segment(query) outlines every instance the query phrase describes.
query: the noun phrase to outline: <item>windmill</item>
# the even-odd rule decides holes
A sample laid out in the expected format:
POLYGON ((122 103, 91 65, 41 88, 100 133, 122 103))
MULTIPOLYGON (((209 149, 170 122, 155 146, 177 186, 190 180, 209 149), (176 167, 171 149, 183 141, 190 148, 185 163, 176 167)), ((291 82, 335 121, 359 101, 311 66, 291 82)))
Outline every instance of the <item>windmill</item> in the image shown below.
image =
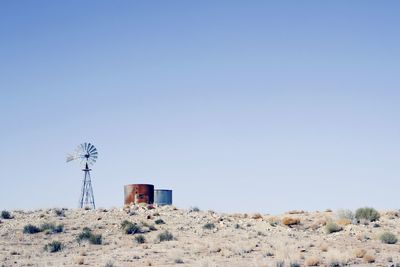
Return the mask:
POLYGON ((69 162, 74 160, 78 160, 83 167, 82 171, 84 171, 84 177, 79 204, 80 208, 86 207, 95 209, 95 204, 93 191, 91 183, 91 179, 90 174, 91 169, 89 167, 93 165, 96 161, 98 154, 97 149, 91 144, 85 142, 77 147, 74 153, 68 155, 66 161, 69 162))

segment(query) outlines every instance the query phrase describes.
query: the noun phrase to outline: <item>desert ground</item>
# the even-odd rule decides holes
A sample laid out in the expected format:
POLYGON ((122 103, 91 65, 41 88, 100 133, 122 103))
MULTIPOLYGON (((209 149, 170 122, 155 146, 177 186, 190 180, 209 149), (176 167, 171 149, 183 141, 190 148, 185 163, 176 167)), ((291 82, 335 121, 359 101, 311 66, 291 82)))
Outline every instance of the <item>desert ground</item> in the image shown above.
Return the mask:
POLYGON ((132 205, 120 208, 88 210, 82 209, 52 209, 29 211, 10 211, 11 218, 7 219, 2 218, 0 225, 0 258, 1 266, 130 266, 300 266, 400 266, 400 245, 395 242, 383 242, 381 235, 386 231, 400 238, 400 211, 381 211, 379 220, 371 221, 366 220, 356 221, 350 211, 333 211, 329 210, 317 212, 291 211, 278 216, 263 214, 224 214, 211 211, 203 211, 196 208, 186 210, 168 206, 146 206, 132 205), (59 241, 57 251, 51 252, 51 246, 45 246, 54 241, 59 241), (99 237, 94 242, 87 236, 81 234, 86 232, 99 237))

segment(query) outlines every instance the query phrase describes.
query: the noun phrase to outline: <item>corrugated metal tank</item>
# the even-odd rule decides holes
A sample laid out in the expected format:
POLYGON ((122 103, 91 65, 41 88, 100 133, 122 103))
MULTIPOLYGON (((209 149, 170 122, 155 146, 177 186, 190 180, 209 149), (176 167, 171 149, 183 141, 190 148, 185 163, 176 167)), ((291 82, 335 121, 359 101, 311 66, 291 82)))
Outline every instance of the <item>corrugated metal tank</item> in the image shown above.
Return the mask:
POLYGON ((172 205, 172 190, 162 189, 155 189, 154 192, 154 204, 163 205, 172 205))
POLYGON ((129 185, 125 185, 124 188, 125 205, 142 203, 153 204, 154 200, 154 185, 148 184, 131 184, 129 185))

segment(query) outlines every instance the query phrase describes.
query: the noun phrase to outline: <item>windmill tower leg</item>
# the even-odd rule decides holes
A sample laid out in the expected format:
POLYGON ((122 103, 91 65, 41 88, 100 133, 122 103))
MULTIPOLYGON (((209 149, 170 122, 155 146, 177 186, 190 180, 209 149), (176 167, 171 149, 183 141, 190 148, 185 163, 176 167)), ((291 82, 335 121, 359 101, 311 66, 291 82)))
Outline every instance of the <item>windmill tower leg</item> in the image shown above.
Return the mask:
POLYGON ((86 181, 87 179, 87 173, 84 169, 83 171, 85 172, 84 177, 84 179, 82 185, 81 194, 79 203, 79 207, 82 208, 83 208, 85 196, 86 181))
POLYGON ((80 202, 80 208, 88 207, 94 209, 95 209, 94 195, 91 183, 90 171, 91 171, 88 167, 87 163, 85 169, 83 169, 84 173, 84 180, 83 182, 81 195, 80 202))

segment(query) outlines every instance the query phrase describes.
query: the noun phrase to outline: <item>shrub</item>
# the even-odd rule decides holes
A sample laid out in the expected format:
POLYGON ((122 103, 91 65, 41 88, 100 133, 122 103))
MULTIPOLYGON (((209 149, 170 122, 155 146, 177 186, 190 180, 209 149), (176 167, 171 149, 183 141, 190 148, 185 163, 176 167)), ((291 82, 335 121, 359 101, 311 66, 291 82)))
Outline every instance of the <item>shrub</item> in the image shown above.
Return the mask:
POLYGON ((147 227, 150 229, 148 230, 152 231, 156 231, 158 229, 153 225, 151 225, 147 227))
POLYGON ((342 229, 342 227, 337 224, 333 222, 329 222, 325 227, 326 233, 329 234, 341 231, 342 229))
POLYGON ((90 244, 101 245, 102 243, 102 235, 100 234, 91 234, 91 235, 89 239, 90 244))
POLYGON ((123 221, 121 225, 121 226, 126 234, 134 234, 139 233, 141 232, 141 228, 138 224, 127 221, 123 221))
POLYGON ((57 225, 53 230, 53 233, 62 233, 64 230, 64 225, 60 224, 61 225, 57 225))
POLYGON ((145 243, 145 239, 144 235, 138 235, 136 236, 135 237, 135 241, 139 244, 145 243))
POLYGON ((92 230, 89 228, 85 227, 82 232, 78 235, 77 240, 79 242, 86 240, 89 240, 92 235, 92 230))
POLYGON ((23 233, 28 234, 35 234, 41 232, 41 229, 36 226, 35 226, 31 224, 27 224, 29 225, 25 225, 23 229, 23 233))
POLYGON ((12 219, 12 216, 10 212, 6 210, 3 210, 1 213, 1 218, 6 219, 12 219))
POLYGON ((123 229, 129 225, 129 224, 133 224, 129 221, 127 220, 125 220, 121 222, 121 228, 123 229))
POLYGON ((277 261, 276 263, 276 267, 284 267, 285 266, 285 262, 283 261, 277 261))
POLYGON ((51 223, 45 223, 41 225, 40 228, 41 231, 46 231, 48 233, 59 233, 63 232, 64 228, 64 225, 61 224, 56 226, 55 224, 51 223))
POLYGON ((301 265, 300 264, 296 262, 292 262, 291 264, 290 262, 290 267, 300 267, 301 265))
POLYGON ((165 224, 164 220, 160 219, 157 219, 155 222, 155 224, 159 225, 160 224, 165 224))
POLYGON ((113 262, 110 261, 106 263, 105 267, 115 267, 115 266, 113 262))
POLYGON ((197 207, 191 207, 190 210, 190 212, 200 212, 200 209, 197 207))
POLYGON ((342 264, 339 260, 335 259, 330 259, 328 263, 328 266, 331 267, 340 267, 345 265, 347 264, 342 264))
POLYGON ((40 228, 41 231, 51 230, 55 228, 55 225, 52 223, 45 223, 41 225, 40 228))
POLYGON ((300 219, 296 218, 286 217, 282 219, 282 223, 285 225, 290 227, 291 226, 296 225, 300 223, 300 219))
POLYGON ((158 240, 161 242, 166 241, 170 241, 174 239, 173 234, 168 231, 164 231, 164 232, 159 234, 158 236, 158 240))
POLYGON ((361 208, 357 209, 355 216, 356 219, 360 221, 361 220, 363 219, 371 222, 379 220, 380 216, 379 212, 373 208, 365 207, 366 208, 361 208))
POLYGON ((205 223, 207 224, 203 225, 203 229, 211 230, 215 228, 215 227, 214 223, 205 223))
POLYGON ((387 244, 396 244, 398 240, 396 236, 392 233, 388 232, 384 232, 386 233, 383 233, 380 237, 381 242, 387 244))
POLYGON ((55 215, 61 217, 65 217, 65 214, 63 209, 55 209, 54 211, 55 215))
POLYGON ((348 220, 353 221, 355 217, 353 211, 346 209, 342 209, 337 211, 336 212, 336 216, 338 220, 348 220))
POLYGON ((51 253, 57 252, 62 250, 62 246, 63 247, 61 242, 57 241, 54 241, 48 244, 44 247, 45 250, 51 253))
POLYGON ((183 264, 184 262, 182 259, 178 258, 173 261, 177 264, 183 264))

